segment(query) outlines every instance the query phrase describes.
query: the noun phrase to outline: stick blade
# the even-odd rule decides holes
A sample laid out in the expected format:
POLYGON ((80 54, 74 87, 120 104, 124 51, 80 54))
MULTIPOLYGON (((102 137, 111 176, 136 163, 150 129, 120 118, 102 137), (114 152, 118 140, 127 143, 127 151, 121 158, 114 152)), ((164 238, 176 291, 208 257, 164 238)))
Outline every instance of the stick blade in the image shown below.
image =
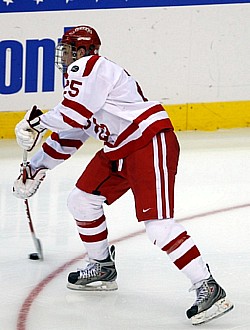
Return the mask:
POLYGON ((39 253, 33 253, 29 254, 29 259, 32 260, 40 260, 40 258, 38 254, 39 253))
POLYGON ((39 257, 39 258, 41 261, 44 260, 43 252, 41 242, 39 238, 34 237, 34 242, 36 247, 37 253, 39 257))

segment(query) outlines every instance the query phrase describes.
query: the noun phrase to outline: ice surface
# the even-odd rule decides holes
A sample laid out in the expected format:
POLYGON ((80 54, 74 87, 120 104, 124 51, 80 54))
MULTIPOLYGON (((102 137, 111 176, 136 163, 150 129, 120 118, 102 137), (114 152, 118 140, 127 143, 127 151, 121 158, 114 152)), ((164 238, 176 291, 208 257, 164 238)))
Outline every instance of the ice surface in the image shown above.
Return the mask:
MULTIPOLYGON (((12 183, 18 175, 22 152, 14 140, 0 140, 0 213, 0 287, 1 291, 0 310, 0 330, 7 330, 101 330, 177 329, 184 330, 194 328, 184 314, 193 302, 195 293, 189 293, 190 283, 171 263, 167 256, 150 243, 144 232, 144 226, 136 220, 132 194, 129 192, 111 206, 105 208, 109 231, 110 242, 115 242, 119 290, 114 292, 79 292, 71 291, 66 288, 67 274, 83 264, 85 253, 81 243, 73 220, 67 209, 67 197, 76 180, 100 144, 92 140, 72 158, 49 173, 38 192, 30 201, 31 214, 37 235, 41 241, 45 258, 43 262, 28 260, 28 254, 35 252, 26 217, 24 203, 12 196, 12 183)), ((176 181, 175 216, 177 221, 181 221, 197 244, 217 281, 226 289, 228 296, 235 304, 235 309, 223 317, 200 327, 204 329, 230 330, 235 329, 250 330, 250 146, 250 128, 208 132, 177 132, 181 147, 179 170, 176 181)))

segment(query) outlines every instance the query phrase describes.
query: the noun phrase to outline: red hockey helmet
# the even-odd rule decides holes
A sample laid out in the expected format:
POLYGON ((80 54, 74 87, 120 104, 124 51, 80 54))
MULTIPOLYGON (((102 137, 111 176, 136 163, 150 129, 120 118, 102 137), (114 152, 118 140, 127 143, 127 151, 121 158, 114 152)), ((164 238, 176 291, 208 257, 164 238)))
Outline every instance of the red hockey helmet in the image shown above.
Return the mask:
POLYGON ((62 40, 61 42, 65 44, 69 44, 77 50, 81 47, 84 47, 88 55, 93 55, 97 53, 101 44, 101 43, 100 39, 97 33, 92 27, 82 25, 84 26, 78 26, 73 28, 69 30, 63 35, 62 40), (97 52, 94 51, 97 50, 97 52))
POLYGON ((55 62, 58 68, 62 70, 65 65, 63 59, 63 52, 66 46, 69 45, 72 53, 73 62, 76 60, 76 53, 79 48, 84 48, 86 52, 85 56, 98 54, 101 43, 100 39, 96 31, 90 26, 82 25, 83 26, 78 26, 71 29, 66 32, 65 33, 56 48, 56 57, 55 62))

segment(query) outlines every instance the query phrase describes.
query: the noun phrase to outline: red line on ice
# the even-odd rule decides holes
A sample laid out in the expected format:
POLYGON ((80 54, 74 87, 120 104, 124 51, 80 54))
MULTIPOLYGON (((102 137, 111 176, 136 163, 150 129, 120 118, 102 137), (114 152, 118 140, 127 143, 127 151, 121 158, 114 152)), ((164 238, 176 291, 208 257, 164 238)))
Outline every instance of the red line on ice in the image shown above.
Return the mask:
MULTIPOLYGON (((81 259, 86 257, 86 252, 65 263, 47 276, 42 281, 37 284, 24 301, 18 314, 17 325, 17 330, 26 330, 26 325, 29 313, 32 305, 35 300, 40 293, 56 276, 81 259)), ((181 222, 182 221, 191 220, 221 213, 232 211, 239 209, 250 207, 250 204, 244 204, 242 205, 234 206, 220 209, 199 214, 179 219, 176 219, 176 221, 181 222)), ((112 244, 118 243, 145 233, 145 230, 142 230, 135 232, 122 237, 112 241, 112 244)))

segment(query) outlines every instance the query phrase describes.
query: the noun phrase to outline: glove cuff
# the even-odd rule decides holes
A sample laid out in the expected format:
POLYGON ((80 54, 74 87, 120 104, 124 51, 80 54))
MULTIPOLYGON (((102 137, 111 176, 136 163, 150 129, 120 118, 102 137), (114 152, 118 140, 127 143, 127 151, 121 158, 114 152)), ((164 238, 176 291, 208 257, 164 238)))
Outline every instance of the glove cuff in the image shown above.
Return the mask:
POLYGON ((40 117, 38 117, 31 119, 27 119, 27 121, 30 127, 39 133, 43 133, 41 132, 46 131, 46 127, 45 129, 40 123, 40 117))

